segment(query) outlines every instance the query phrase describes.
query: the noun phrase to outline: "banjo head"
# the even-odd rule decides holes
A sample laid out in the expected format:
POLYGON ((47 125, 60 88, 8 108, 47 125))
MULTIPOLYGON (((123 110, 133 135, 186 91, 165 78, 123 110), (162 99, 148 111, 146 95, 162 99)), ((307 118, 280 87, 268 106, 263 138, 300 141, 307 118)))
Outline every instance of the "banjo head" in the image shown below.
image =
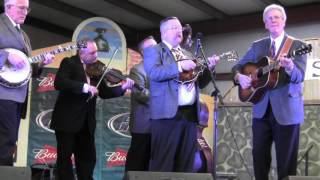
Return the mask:
POLYGON ((18 50, 9 48, 5 49, 4 50, 10 53, 12 53, 19 56, 20 57, 25 61, 25 65, 23 68, 19 69, 18 69, 14 67, 8 62, 6 62, 0 70, 0 83, 5 86, 10 88, 14 88, 19 87, 27 83, 29 80, 31 76, 31 67, 28 56, 27 56, 22 52, 18 50))

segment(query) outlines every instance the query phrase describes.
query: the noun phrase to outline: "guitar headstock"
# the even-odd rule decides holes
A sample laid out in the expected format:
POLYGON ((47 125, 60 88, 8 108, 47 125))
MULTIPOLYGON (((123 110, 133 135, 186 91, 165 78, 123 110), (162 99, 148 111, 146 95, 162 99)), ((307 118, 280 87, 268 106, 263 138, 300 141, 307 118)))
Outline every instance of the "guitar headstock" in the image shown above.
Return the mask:
POLYGON ((80 48, 78 49, 82 48, 86 48, 87 46, 87 41, 80 41, 78 42, 77 43, 77 48, 80 48))
POLYGON ((301 47, 293 51, 292 55, 295 56, 300 56, 304 54, 309 53, 312 51, 312 45, 310 44, 303 44, 301 47))
POLYGON ((220 59, 226 59, 228 61, 237 61, 239 57, 236 51, 234 50, 230 50, 232 51, 228 51, 224 53, 223 52, 220 56, 219 54, 220 59))

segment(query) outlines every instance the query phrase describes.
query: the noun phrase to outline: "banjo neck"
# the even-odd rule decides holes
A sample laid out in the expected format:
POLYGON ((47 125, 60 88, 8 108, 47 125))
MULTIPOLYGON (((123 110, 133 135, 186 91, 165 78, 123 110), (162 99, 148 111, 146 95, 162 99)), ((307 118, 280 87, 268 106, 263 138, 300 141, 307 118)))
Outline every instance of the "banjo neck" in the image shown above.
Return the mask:
POLYGON ((35 63, 43 61, 45 59, 45 55, 48 53, 52 54, 53 55, 59 54, 65 52, 70 51, 74 49, 79 49, 77 48, 82 47, 82 45, 76 44, 72 44, 74 45, 70 45, 64 46, 65 47, 60 46, 57 48, 53 50, 44 52, 40 54, 33 56, 29 58, 30 63, 35 63))
POLYGON ((35 56, 29 57, 24 53, 23 52, 16 49, 8 48, 4 49, 7 53, 12 53, 20 57, 25 63, 25 67, 21 68, 22 69, 17 69, 14 67, 9 63, 5 63, 0 69, 0 85, 4 86, 8 88, 17 88, 23 86, 28 83, 31 77, 31 73, 32 69, 31 64, 32 63, 42 62, 45 58, 46 53, 54 54, 53 55, 61 53, 75 49, 83 48, 87 47, 86 42, 81 42, 76 44, 74 43, 70 45, 62 46, 64 47, 60 46, 59 47, 53 50, 45 52, 35 56))

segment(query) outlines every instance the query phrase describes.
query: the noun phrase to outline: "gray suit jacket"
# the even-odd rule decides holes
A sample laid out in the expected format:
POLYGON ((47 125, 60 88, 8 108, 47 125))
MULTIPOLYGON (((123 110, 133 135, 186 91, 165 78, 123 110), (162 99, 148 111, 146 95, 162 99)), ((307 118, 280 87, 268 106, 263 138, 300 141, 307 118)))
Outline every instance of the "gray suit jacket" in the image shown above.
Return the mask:
POLYGON ((145 88, 145 90, 144 91, 140 91, 135 88, 133 90, 132 88, 131 97, 130 119, 129 128, 130 126, 130 131, 134 133, 150 133, 150 127, 151 123, 150 120, 149 99, 150 92, 149 89, 149 81, 146 75, 144 68, 143 62, 140 62, 140 63, 134 66, 130 71, 129 77, 135 81, 135 83, 136 83, 145 88))
MULTIPOLYGON (((144 51, 144 65, 146 73, 150 80, 150 105, 151 119, 168 119, 172 118, 176 115, 178 107, 178 84, 176 80, 179 78, 179 74, 177 62, 169 49, 164 43, 159 43, 158 45, 147 48, 144 51)), ((199 102, 199 88, 205 87, 211 79, 209 73, 210 73, 207 69, 201 76, 200 74, 198 81, 195 82, 196 88, 196 99, 198 114, 199 118, 200 107, 199 102)), ((184 52, 185 55, 187 52, 184 52)))
MULTIPOLYGON (((31 51, 31 47, 29 39, 25 32, 22 29, 23 38, 21 35, 16 29, 6 15, 4 13, 0 15, 0 68, 7 61, 8 53, 2 49, 9 48, 13 48, 19 50, 23 52, 27 55, 30 55, 31 51)), ((17 88, 7 88, 3 86, 0 85, 0 99, 10 100, 18 102, 24 102, 26 98, 27 90, 27 85, 17 88)))
MULTIPOLYGON (((282 68, 280 71, 279 81, 279 85, 274 89, 268 91, 262 99, 262 100, 253 106, 253 118, 262 118, 264 115, 268 106, 269 101, 270 101, 273 111, 275 117, 279 124, 286 125, 298 124, 303 122, 304 118, 303 91, 303 84, 306 66, 306 62, 307 58, 305 55, 294 57, 294 61, 295 66, 290 76, 282 68)), ((253 43, 247 52, 239 62, 234 66, 232 70, 234 74, 238 71, 241 71, 241 67, 248 62, 258 62, 262 57, 267 56, 270 48, 271 41, 269 37, 257 41, 253 43)), ((290 53, 294 50, 299 48, 304 43, 299 40, 295 39, 289 52, 290 53)), ((286 34, 281 46, 282 47, 287 36, 286 34)))

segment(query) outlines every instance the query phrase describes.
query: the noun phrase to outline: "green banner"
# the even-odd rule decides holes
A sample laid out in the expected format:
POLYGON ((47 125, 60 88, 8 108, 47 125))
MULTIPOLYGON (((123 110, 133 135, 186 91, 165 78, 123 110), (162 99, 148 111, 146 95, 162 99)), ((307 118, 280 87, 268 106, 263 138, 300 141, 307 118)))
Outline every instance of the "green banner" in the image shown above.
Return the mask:
MULTIPOLYGON (((94 176, 95 180, 105 179, 122 180, 127 151, 130 142, 129 127, 129 114, 130 98, 126 96, 122 97, 105 100, 99 99, 97 101, 97 110, 96 114, 97 120, 97 126, 95 134, 96 138, 97 162, 95 169, 94 176)), ((27 165, 40 168, 50 168, 55 164, 56 158, 56 143, 54 131, 50 130, 49 127, 51 120, 51 115, 58 92, 54 89, 53 85, 56 69, 46 68, 44 71, 41 78, 33 79, 32 84, 31 97, 29 137, 28 146, 27 165)))

